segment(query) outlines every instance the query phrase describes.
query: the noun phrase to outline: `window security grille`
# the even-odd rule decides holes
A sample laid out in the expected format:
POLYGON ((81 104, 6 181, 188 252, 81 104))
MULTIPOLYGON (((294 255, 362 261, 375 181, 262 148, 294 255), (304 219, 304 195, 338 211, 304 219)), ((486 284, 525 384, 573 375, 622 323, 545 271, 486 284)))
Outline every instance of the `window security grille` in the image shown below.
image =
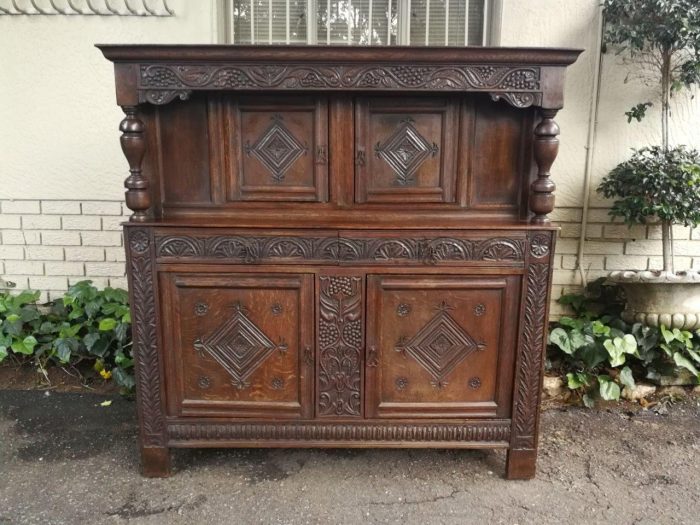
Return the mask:
POLYGON ((490 0, 227 0, 227 35, 230 42, 238 44, 303 44, 352 45, 477 46, 486 45, 490 0))

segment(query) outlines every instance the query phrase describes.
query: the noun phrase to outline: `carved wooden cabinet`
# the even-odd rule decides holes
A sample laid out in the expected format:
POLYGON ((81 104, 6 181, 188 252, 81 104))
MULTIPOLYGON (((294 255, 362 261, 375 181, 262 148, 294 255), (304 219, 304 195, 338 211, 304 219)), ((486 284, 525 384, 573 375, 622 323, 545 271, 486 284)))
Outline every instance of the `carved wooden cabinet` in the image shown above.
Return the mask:
POLYGON ((207 46, 109 46, 99 47, 115 65, 118 104, 124 109, 121 143, 130 167, 125 201, 133 213, 125 229, 132 310, 143 471, 148 476, 168 475, 170 447, 499 447, 508 449, 507 478, 528 478, 534 476, 547 311, 556 228, 550 222, 554 185, 548 174, 558 148, 555 114, 562 106, 564 71, 580 52, 566 49, 257 47, 207 46))

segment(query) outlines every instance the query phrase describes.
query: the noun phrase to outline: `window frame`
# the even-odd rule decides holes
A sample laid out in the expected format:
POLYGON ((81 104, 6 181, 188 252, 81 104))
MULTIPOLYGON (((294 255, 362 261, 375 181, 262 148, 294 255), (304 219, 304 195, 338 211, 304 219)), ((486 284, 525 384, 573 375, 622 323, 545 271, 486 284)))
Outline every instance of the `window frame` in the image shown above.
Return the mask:
MULTIPOLYGON (((482 41, 481 46, 493 46, 499 44, 502 7, 502 0, 484 0, 484 10, 482 24, 482 41)), ((219 41, 228 44, 235 43, 233 0, 217 0, 218 5, 213 14, 215 18, 214 25, 220 36, 219 41)), ((411 0, 388 0, 390 11, 394 2, 397 4, 397 16, 398 24, 396 41, 392 41, 391 34, 388 35, 387 44, 376 47, 401 46, 411 46, 410 29, 410 22, 411 0)), ((315 16, 307 16, 307 36, 305 44, 295 43, 290 43, 289 1, 287 0, 287 9, 286 44, 280 45, 319 45, 317 16, 319 4, 331 0, 306 0, 307 6, 307 13, 314 13, 315 16)), ((254 30, 252 40, 251 45, 271 45, 270 41, 254 41, 254 30)), ((326 40, 322 45, 330 45, 330 25, 327 23, 326 40)), ((464 41, 468 42, 468 24, 465 23, 465 36, 464 41)), ((370 26, 373 0, 369 0, 370 26)), ((430 0, 426 0, 428 10, 430 0)), ((428 30, 426 30, 426 42, 428 38, 428 30)), ((368 46, 365 44, 355 44, 359 46, 368 46)), ((251 25, 253 22, 254 13, 251 18, 251 25)), ((446 20, 449 15, 449 10, 446 14, 446 20)), ((464 12, 468 13, 468 5, 464 12)), ((445 40, 448 36, 446 31, 445 40)))

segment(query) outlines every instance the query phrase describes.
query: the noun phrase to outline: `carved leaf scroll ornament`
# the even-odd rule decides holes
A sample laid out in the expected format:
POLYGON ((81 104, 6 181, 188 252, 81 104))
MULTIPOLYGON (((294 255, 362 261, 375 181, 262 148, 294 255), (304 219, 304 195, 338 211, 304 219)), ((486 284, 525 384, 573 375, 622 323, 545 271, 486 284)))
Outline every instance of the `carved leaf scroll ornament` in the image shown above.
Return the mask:
POLYGON ((399 89, 416 90, 472 91, 490 93, 494 99, 501 98, 518 108, 541 104, 542 92, 540 84, 541 70, 539 66, 481 65, 456 64, 422 65, 389 64, 375 65, 321 64, 264 65, 240 63, 225 64, 146 64, 140 66, 138 88, 141 94, 141 101, 156 104, 165 104, 177 98, 186 98, 192 90, 247 90, 259 88, 270 90, 307 89, 330 90, 395 90, 399 89))

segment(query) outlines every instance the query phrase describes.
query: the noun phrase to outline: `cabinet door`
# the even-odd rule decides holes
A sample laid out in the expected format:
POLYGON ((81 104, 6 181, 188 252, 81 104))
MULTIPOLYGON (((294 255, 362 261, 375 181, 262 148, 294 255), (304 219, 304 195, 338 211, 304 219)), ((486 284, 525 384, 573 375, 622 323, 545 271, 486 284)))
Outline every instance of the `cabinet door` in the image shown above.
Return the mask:
POLYGON ((356 201, 372 203, 443 202, 454 202, 456 178, 455 155, 458 132, 457 104, 451 99, 376 98, 360 98, 356 104, 356 201))
POLYGON ((312 357, 313 279, 310 275, 271 274, 204 274, 166 273, 161 275, 164 311, 164 342, 169 414, 177 415, 252 417, 259 416, 289 418, 309 417, 312 412, 312 371, 308 363, 312 357))
POLYGON ((368 293, 366 395, 368 417, 508 417, 512 386, 512 368, 517 317, 517 288, 520 278, 516 276, 471 277, 426 275, 369 276, 368 293))
POLYGON ((326 98, 294 97, 242 97, 231 104, 229 121, 231 154, 229 201, 326 201, 328 192, 327 148, 328 130, 326 98))

